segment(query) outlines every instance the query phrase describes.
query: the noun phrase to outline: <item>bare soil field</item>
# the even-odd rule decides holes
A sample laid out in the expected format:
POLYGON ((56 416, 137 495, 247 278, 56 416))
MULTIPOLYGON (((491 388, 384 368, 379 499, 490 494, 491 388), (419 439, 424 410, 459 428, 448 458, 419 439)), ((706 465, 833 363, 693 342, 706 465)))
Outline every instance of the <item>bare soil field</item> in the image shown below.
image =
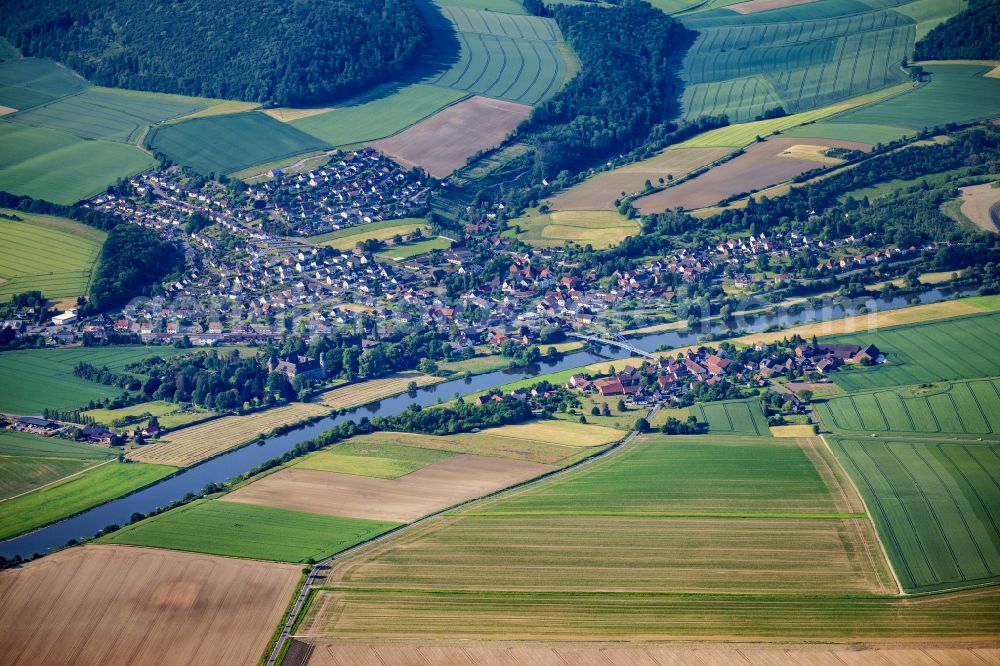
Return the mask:
POLYGON ((981 229, 985 231, 996 232, 1000 229, 1000 187, 994 187, 992 183, 978 185, 961 188, 962 196, 961 212, 972 221, 981 229))
MULTIPOLYGON (((634 205, 642 213, 660 212, 680 206, 686 209, 700 208, 711 205, 738 193, 752 191, 786 181, 800 174, 824 165, 812 159, 803 159, 804 155, 797 157, 780 155, 794 146, 801 145, 802 139, 782 137, 753 144, 747 148, 745 153, 691 180, 636 200, 634 205)), ((838 147, 868 151, 872 146, 858 142, 823 139, 824 148, 838 147)))
POLYGON ((726 8, 741 14, 749 14, 811 2, 814 0, 750 0, 747 2, 743 2, 729 6, 726 8))
POLYGON ((337 409, 348 409, 372 402, 404 392, 411 381, 422 387, 444 381, 443 379, 413 371, 405 371, 390 376, 347 385, 325 392, 319 396, 319 401, 328 406, 337 409))
POLYGON ((287 405, 242 416, 229 416, 170 432, 162 440, 131 451, 126 456, 129 460, 186 467, 250 441, 260 434, 269 432, 277 427, 328 413, 329 409, 322 405, 306 403, 292 403, 287 405))
POLYGON ((298 468, 285 469, 226 495, 222 500, 272 506, 329 515, 407 522, 468 499, 477 497, 553 470, 553 466, 523 461, 460 454, 432 464, 419 470, 395 479, 384 479, 298 468))
POLYGON ((259 659, 299 580, 301 567, 169 551, 115 546, 91 545, 61 551, 20 568, 0 572, 0 662, 7 664, 91 664, 105 666, 120 664, 254 664, 259 659))
POLYGON ((454 644, 427 642, 365 642, 312 640, 298 643, 288 654, 297 656, 297 660, 286 659, 286 666, 361 666, 384 664, 432 666, 562 666, 566 664, 579 664, 585 666, 660 666, 671 664, 772 666, 783 664, 791 666, 908 666, 914 664, 984 665, 1000 663, 1000 648, 984 646, 959 647, 929 646, 832 645, 700 644, 663 644, 577 643, 511 642, 454 644))
POLYGON ((671 176, 676 179, 717 160, 732 152, 734 148, 716 147, 703 148, 679 148, 669 149, 651 158, 613 170, 600 173, 552 197, 550 201, 551 208, 555 210, 615 210, 614 201, 621 197, 621 191, 631 195, 644 189, 646 179, 655 185, 659 179, 671 176))
POLYGON ((495 147, 522 121, 531 113, 531 106, 477 96, 448 107, 398 134, 371 144, 376 149, 386 154, 403 166, 409 168, 420 166, 435 178, 443 178, 466 164, 466 159, 481 150, 495 147))

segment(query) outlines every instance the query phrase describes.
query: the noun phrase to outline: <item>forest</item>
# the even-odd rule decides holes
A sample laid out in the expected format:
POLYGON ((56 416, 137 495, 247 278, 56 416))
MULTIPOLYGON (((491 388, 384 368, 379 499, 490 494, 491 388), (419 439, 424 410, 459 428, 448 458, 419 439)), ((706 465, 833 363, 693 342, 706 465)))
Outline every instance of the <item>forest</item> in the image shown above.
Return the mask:
POLYGON ((1000 0, 970 0, 968 8, 945 22, 932 29, 921 41, 916 44, 915 60, 988 59, 1000 59, 1000 0))
POLYGON ((577 5, 555 5, 549 9, 581 63, 580 72, 556 95, 536 108, 517 131, 535 146, 534 171, 537 177, 551 179, 564 170, 576 171, 612 154, 628 151, 645 140, 655 125, 664 123, 676 114, 681 84, 675 72, 694 35, 677 21, 645 2, 628 0, 617 8, 577 5))
POLYGON ((124 305, 133 297, 147 293, 151 285, 157 285, 167 277, 183 268, 183 256, 170 242, 163 239, 152 229, 124 223, 111 228, 101 250, 85 309, 88 314, 106 311, 124 305))
POLYGON ((323 2, 287 2, 280 0, 246 0, 235 3, 218 0, 138 0, 126 3, 109 0, 80 0, 71 4, 56 0, 10 0, 4 3, 3 35, 28 56, 46 57, 66 64, 91 81, 105 86, 257 102, 275 106, 308 105, 346 97, 401 73, 414 62, 429 41, 429 31, 412 0, 327 0, 323 2))

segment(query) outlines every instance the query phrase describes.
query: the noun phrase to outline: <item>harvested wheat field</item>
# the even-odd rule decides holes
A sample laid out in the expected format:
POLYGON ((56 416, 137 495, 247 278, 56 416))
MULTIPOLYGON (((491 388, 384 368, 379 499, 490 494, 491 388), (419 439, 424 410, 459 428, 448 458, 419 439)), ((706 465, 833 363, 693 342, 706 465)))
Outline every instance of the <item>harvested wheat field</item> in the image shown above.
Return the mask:
POLYGON ((0 572, 0 662, 7 664, 91 664, 107 666, 118 664, 254 664, 259 659, 299 580, 301 567, 151 549, 114 546, 92 545, 64 550, 17 569, 0 572))
POLYGON ((812 0, 750 0, 747 2, 743 2, 729 6, 726 8, 741 14, 751 14, 764 11, 803 4, 814 1, 812 0))
POLYGON ((779 646, 760 644, 659 644, 507 642, 458 644, 415 642, 408 643, 296 640, 284 663, 288 666, 371 666, 383 664, 433 666, 563 666, 570 664, 589 666, 658 666, 688 664, 699 666, 728 666, 732 664, 747 666, 907 666, 913 664, 958 666, 964 664, 983 666, 1000 663, 1000 648, 981 646, 968 647, 922 646, 816 645, 802 644, 779 646))
POLYGON ((997 232, 1000 227, 1000 187, 996 187, 994 182, 961 188, 962 196, 961 212, 981 229, 985 231, 997 232))
MULTIPOLYGON (((680 206, 686 209, 691 209, 709 206, 734 195, 749 192, 783 182, 812 169, 825 166, 800 150, 799 156, 780 156, 784 152, 801 144, 802 139, 782 137, 756 143, 746 148, 745 153, 694 178, 678 185, 635 200, 635 206, 642 213, 660 212, 680 206)), ((872 145, 852 141, 832 140, 823 140, 823 148, 837 147, 868 151, 872 145)))
POLYGON ((292 403, 287 405, 243 416, 228 416, 168 433, 162 440, 129 452, 126 456, 129 460, 186 467, 248 442, 261 434, 268 433, 276 427, 327 414, 329 409, 321 405, 306 403, 292 403))
POLYGON ((477 96, 465 100, 449 107, 394 136, 370 144, 406 168, 420 167, 436 178, 443 178, 466 164, 466 159, 480 151, 495 147, 531 113, 531 106, 477 96))
POLYGON ((407 390, 410 382, 414 382, 421 387, 431 385, 445 380, 444 379, 412 371, 405 371, 389 376, 344 386, 325 392, 318 397, 321 403, 336 409, 347 409, 363 405, 396 395, 407 390))
POLYGON ((614 428, 556 420, 536 420, 526 423, 508 425, 483 431, 483 434, 497 436, 554 443, 572 447, 590 447, 613 443, 624 437, 626 432, 614 428))
POLYGON ((226 495, 222 500, 266 505, 329 515, 407 522, 466 500, 492 492, 556 469, 552 466, 522 461, 461 454, 439 461, 397 479, 385 479, 299 468, 285 469, 226 495))
POLYGON ((551 208, 555 210, 615 210, 614 201, 622 197, 621 192, 631 195, 643 190, 646 179, 656 186, 659 178, 667 179, 669 175, 676 179, 722 158, 735 149, 725 147, 710 147, 706 148, 676 148, 668 149, 653 157, 613 170, 599 173, 551 198, 551 208))

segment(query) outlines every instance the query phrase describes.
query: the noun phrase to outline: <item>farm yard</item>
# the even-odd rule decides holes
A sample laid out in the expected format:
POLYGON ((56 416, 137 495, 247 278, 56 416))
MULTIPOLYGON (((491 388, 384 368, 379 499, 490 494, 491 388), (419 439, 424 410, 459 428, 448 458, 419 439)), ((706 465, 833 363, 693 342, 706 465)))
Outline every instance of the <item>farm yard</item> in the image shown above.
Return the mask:
POLYGON ((92 272, 106 235, 99 230, 62 218, 9 211, 0 211, 6 215, 16 215, 21 221, 0 219, 0 235, 4 240, 0 253, 0 301, 6 301, 14 294, 38 289, 47 298, 75 297, 87 294, 92 272))
POLYGON ((409 522, 458 503, 552 471, 555 467, 524 461, 463 454, 457 454, 434 462, 401 477, 388 479, 294 467, 271 474, 226 495, 223 501, 267 506, 326 515, 396 522, 409 522))
POLYGON ((892 433, 895 437, 909 434, 932 435, 938 434, 1000 437, 1000 379, 981 379, 945 383, 868 392, 855 393, 831 398, 816 405, 817 411, 830 430, 839 433, 892 433))
POLYGON ((614 202, 622 197, 622 191, 627 197, 643 190, 647 180, 656 185, 659 179, 677 179, 728 155, 732 150, 724 147, 704 148, 668 148, 654 157, 612 170, 601 172, 570 188, 557 194, 550 199, 551 208, 559 211, 568 210, 615 210, 614 202))
POLYGON ((126 464, 111 462, 88 470, 82 474, 11 499, 0 502, 0 539, 6 539, 62 519, 147 486, 175 472, 175 468, 158 465, 126 464))
POLYGON ((197 501, 128 526, 103 538, 102 543, 143 546, 281 562, 305 562, 310 559, 318 560, 396 527, 395 523, 349 518, 209 499, 197 501))
POLYGON ((8 664, 66 663, 70 661, 95 664, 154 663, 177 665, 197 663, 253 663, 262 652, 300 578, 299 566, 256 562, 140 548, 89 545, 60 552, 22 567, 0 572, 0 594, 5 600, 0 610, 0 621, 6 629, 0 637, 0 650, 8 664))
POLYGON ((265 434, 278 427, 327 414, 330 410, 320 405, 305 403, 291 403, 285 405, 245 415, 227 416, 171 432, 161 439, 132 450, 127 455, 127 460, 187 467, 248 442, 260 435, 265 434))
POLYGON ((471 97, 449 107, 396 135, 371 144, 374 148, 387 155, 405 168, 420 167, 436 178, 443 178, 466 164, 467 159, 480 151, 495 147, 531 113, 531 106, 481 97, 471 97))
POLYGON ((837 439, 830 442, 834 451, 854 479, 867 503, 903 586, 909 593, 950 589, 994 582, 1000 579, 1000 476, 1000 456, 996 444, 852 440, 837 439))
MULTIPOLYGON (((636 200, 634 205, 642 213, 662 212, 679 206, 688 209, 705 207, 738 194, 750 192, 788 180, 812 169, 828 166, 830 160, 823 155, 818 161, 815 155, 795 148, 802 145, 802 139, 779 137, 756 143, 746 149, 744 153, 692 179, 636 200)), ((845 148, 857 150, 869 150, 871 145, 848 141, 824 140, 822 149, 845 148)))
POLYGON ((543 247, 559 246, 569 243, 580 245, 591 245, 595 248, 604 248, 616 245, 626 238, 638 234, 641 229, 637 221, 625 218, 616 211, 602 210, 593 211, 575 210, 569 210, 549 213, 530 212, 524 216, 510 220, 509 224, 517 238, 532 246, 543 247))
POLYGON ((386 220, 353 226, 309 238, 309 242, 334 248, 343 251, 351 250, 360 243, 369 240, 387 241, 397 235, 406 236, 419 229, 423 232, 429 231, 429 227, 422 218, 401 218, 403 219, 386 220))
POLYGON ((50 438, 4 429, 0 434, 0 501, 29 492, 114 458, 117 454, 109 449, 60 439, 50 438))
POLYGON ((846 344, 874 344, 888 356, 888 362, 877 366, 852 369, 836 373, 833 378, 838 385, 850 392, 878 388, 911 385, 930 382, 1000 376, 1000 356, 996 351, 1000 346, 1000 313, 988 313, 892 328, 825 338, 824 342, 846 344))
POLYGON ((197 118, 153 128, 145 140, 150 150, 161 153, 176 162, 188 165, 202 173, 227 174, 258 165, 330 147, 322 140, 311 136, 289 124, 282 123, 261 112, 253 112, 197 118))
POLYGON ((171 347, 107 346, 95 347, 32 349, 7 351, 0 355, 0 411, 22 415, 40 415, 45 408, 68 410, 84 407, 91 400, 99 401, 119 396, 122 390, 73 376, 73 369, 78 363, 85 362, 99 368, 105 366, 112 370, 121 370, 127 365, 147 358, 175 356, 189 351, 171 347))
POLYGON ((766 419, 759 400, 750 399, 748 400, 735 400, 706 403, 696 403, 689 408, 689 413, 695 416, 699 421, 708 423, 710 434, 725 434, 753 436, 767 436, 769 431, 766 419))
POLYGON ((343 410, 360 406, 405 392, 411 382, 415 382, 418 387, 430 385, 444 380, 440 378, 427 375, 414 371, 406 371, 377 379, 373 379, 336 388, 323 393, 318 397, 319 401, 331 408, 343 410))

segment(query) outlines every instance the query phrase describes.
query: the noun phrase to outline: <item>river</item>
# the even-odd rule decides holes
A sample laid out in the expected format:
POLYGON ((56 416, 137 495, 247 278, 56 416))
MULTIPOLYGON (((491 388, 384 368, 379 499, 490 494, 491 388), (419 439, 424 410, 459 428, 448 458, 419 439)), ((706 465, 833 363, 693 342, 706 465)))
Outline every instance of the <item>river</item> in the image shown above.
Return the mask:
MULTIPOLYGON (((425 406, 452 399, 455 393, 466 394, 482 391, 521 378, 573 368, 606 359, 622 358, 629 354, 615 347, 607 347, 601 356, 588 350, 571 353, 556 361, 521 369, 496 371, 464 379, 454 379, 421 389, 414 394, 402 394, 320 420, 307 426, 229 452, 190 468, 147 488, 24 535, 0 542, 0 555, 9 558, 15 555, 26 557, 62 546, 70 540, 89 537, 110 524, 125 525, 134 512, 147 513, 192 493, 197 493, 210 483, 224 482, 290 450, 298 443, 312 438, 342 421, 363 416, 386 416, 400 413, 413 403, 425 406)), ((817 307, 808 306, 793 315, 783 312, 756 316, 753 320, 736 324, 741 331, 760 332, 773 325, 788 326, 812 321, 838 319, 853 313, 863 304, 872 309, 886 310, 905 307, 912 296, 887 299, 869 299, 844 306, 829 302, 817 307)), ((630 339, 637 348, 652 351, 662 346, 677 347, 695 343, 707 331, 716 332, 728 328, 723 322, 713 322, 702 332, 667 331, 630 339)), ((922 304, 950 298, 953 293, 933 288, 918 295, 922 304)), ((963 295, 975 292, 959 292, 963 295)))

